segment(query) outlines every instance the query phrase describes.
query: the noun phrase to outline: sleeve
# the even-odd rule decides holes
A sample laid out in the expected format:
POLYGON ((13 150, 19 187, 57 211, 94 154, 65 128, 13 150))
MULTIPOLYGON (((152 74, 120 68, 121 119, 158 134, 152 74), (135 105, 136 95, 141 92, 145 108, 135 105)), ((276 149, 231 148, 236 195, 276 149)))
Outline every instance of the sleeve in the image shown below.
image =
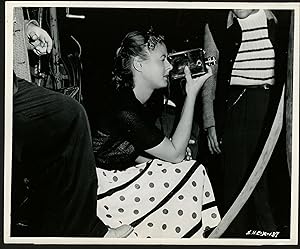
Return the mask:
POLYGON ((130 142, 134 145, 136 149, 143 151, 154 147, 161 143, 165 137, 159 129, 155 125, 150 122, 147 122, 146 118, 142 118, 141 116, 136 113, 132 111, 121 111, 117 116, 116 122, 118 123, 117 130, 122 134, 119 134, 123 136, 130 142))
POLYGON ((203 126, 204 129, 214 126, 215 126, 215 122, 213 108, 213 104, 215 96, 216 83, 217 77, 218 65, 219 53, 213 38, 208 24, 207 23, 205 27, 204 40, 204 48, 206 57, 210 57, 213 56, 215 57, 217 62, 216 65, 212 66, 213 76, 208 79, 207 79, 202 88, 201 95, 202 104, 203 126))
POLYGON ((21 7, 15 7, 14 10, 13 36, 13 68, 15 73, 17 77, 31 81, 30 69, 29 62, 27 47, 27 44, 28 40, 25 34, 25 23, 24 18, 23 11, 21 7))

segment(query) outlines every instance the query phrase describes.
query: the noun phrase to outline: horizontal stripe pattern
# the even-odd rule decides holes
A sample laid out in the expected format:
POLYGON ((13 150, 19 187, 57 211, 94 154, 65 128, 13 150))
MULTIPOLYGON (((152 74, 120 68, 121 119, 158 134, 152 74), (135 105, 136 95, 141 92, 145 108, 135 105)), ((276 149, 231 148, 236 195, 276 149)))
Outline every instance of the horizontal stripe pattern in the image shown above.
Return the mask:
POLYGON ((233 68, 233 70, 271 70, 275 68, 273 67, 266 67, 262 68, 233 68))
MULTIPOLYGON (((273 77, 275 76, 265 77, 252 77, 240 75, 232 75, 232 78, 239 78, 252 80, 259 81, 267 81, 275 78, 273 77)), ((239 82, 241 82, 240 80, 239 82)), ((263 84, 262 82, 261 84, 263 84)))
POLYGON ((258 41, 262 41, 268 39, 267 35, 266 37, 253 38, 247 39, 242 40, 243 43, 250 42, 258 41))
POLYGON ((230 84, 233 85, 247 85, 274 84, 274 75, 275 55, 273 47, 268 37, 267 20, 264 11, 261 10, 256 13, 244 19, 238 19, 242 30, 242 41, 233 66, 230 84))
POLYGON ((250 55, 254 52, 263 51, 269 50, 273 50, 273 47, 266 47, 256 48, 258 46, 257 44, 255 45, 256 47, 254 48, 242 50, 239 51, 238 54, 244 53, 248 53, 250 54, 246 56, 252 56, 250 55))
POLYGON ((275 57, 270 57, 268 58, 251 58, 243 59, 235 60, 235 62, 241 62, 254 61, 267 60, 271 60, 269 61, 274 60, 275 60, 275 57))
POLYGON ((267 27, 265 26, 261 27, 260 27, 245 29, 243 31, 244 33, 256 31, 263 30, 267 30, 267 27))

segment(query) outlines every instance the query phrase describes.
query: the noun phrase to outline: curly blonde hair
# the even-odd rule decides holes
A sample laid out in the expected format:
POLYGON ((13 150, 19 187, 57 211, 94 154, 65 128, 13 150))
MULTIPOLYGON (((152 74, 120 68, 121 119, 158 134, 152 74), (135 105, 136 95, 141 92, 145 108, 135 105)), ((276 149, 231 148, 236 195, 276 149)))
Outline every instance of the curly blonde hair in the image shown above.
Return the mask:
POLYGON ((116 56, 114 60, 114 66, 112 74, 112 82, 116 89, 127 88, 134 88, 133 75, 131 66, 133 61, 134 57, 138 56, 143 59, 147 59, 149 52, 155 49, 156 45, 164 42, 164 37, 161 35, 156 35, 151 28, 149 31, 145 33, 138 31, 134 31, 127 34, 122 41, 120 46, 117 51, 116 56))

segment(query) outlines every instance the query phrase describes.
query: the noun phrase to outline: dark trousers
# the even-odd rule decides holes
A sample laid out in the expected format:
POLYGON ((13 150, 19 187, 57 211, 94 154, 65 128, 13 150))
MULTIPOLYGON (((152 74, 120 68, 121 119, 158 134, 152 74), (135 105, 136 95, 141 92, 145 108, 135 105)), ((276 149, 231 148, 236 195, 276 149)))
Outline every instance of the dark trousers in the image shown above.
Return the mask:
POLYGON ((107 232, 107 228, 96 215, 96 203, 97 181, 94 157, 91 145, 90 131, 86 114, 82 106, 72 98, 35 85, 20 79, 18 85, 18 92, 14 95, 13 104, 13 153, 12 176, 12 221, 11 228, 12 236, 97 236, 101 237, 107 232))
MULTIPOLYGON (((230 89, 230 97, 228 103, 228 109, 223 138, 222 154, 223 176, 223 193, 222 208, 227 211, 242 189, 254 168, 261 151, 259 150, 260 138, 264 130, 264 126, 268 108, 270 91, 262 88, 251 88, 246 90, 237 102, 236 102, 243 90, 243 88, 233 86, 230 89)), ((276 227, 274 221, 272 212, 269 201, 267 177, 265 172, 256 186, 250 198, 226 231, 225 236, 234 237, 244 237, 248 230, 257 230, 269 232, 276 231, 276 227)))

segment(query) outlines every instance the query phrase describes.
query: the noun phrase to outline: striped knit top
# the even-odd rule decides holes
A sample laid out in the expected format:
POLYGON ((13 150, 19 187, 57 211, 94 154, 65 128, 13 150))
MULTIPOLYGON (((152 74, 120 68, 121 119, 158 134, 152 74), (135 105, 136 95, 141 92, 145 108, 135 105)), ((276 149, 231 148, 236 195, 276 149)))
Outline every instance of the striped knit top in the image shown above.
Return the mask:
POLYGON ((236 58, 233 67, 230 85, 251 85, 274 84, 274 72, 275 56, 273 47, 269 38, 267 24, 267 19, 264 10, 259 10, 259 11, 251 15, 244 19, 237 19, 242 30, 242 41, 236 58))

